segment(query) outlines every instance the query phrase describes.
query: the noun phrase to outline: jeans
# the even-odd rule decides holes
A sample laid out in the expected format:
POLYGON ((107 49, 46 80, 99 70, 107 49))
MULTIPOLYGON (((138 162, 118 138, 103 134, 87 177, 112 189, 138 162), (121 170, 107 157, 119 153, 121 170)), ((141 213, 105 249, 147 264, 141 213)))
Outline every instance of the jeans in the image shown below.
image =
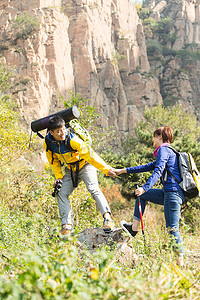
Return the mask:
MULTIPOLYGON (((91 165, 87 163, 79 170, 79 174, 78 181, 79 183, 82 179, 84 181, 87 188, 90 193, 98 205, 102 215, 103 215, 107 212, 111 213, 108 203, 105 197, 101 191, 98 184, 97 173, 97 172, 96 168, 91 165)), ((66 224, 72 224, 71 208, 70 207, 69 195, 73 192, 74 189, 71 177, 71 173, 69 169, 67 167, 65 171, 66 172, 63 178, 62 188, 61 189, 57 195, 57 199, 59 208, 59 213, 61 221, 61 225, 66 224)))
MULTIPOLYGON (((178 249, 179 253, 183 253, 183 245, 179 230, 180 211, 181 205, 184 201, 184 196, 182 192, 183 191, 177 192, 174 191, 170 192, 165 192, 161 189, 150 189, 141 196, 140 197, 142 213, 143 215, 145 208, 146 204, 146 200, 147 201, 160 205, 164 205, 164 212, 166 224, 166 228, 170 230, 170 235, 174 237, 177 245, 176 249, 178 249)), ((134 219, 139 220, 140 220, 139 207, 139 202, 137 197, 135 204, 134 217, 134 219)))

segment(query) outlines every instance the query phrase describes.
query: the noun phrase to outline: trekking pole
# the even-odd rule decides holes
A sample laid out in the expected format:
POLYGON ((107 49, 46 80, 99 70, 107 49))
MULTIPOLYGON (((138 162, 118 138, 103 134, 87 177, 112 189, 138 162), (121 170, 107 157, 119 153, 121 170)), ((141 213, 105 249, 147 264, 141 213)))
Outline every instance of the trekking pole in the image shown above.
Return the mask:
MULTIPOLYGON (((146 243, 145 238, 144 227, 142 215, 141 203, 140 198, 138 195, 139 206, 139 210, 141 222, 142 232, 144 240, 144 246, 146 243)), ((137 186, 137 190, 139 188, 138 184, 137 186)))

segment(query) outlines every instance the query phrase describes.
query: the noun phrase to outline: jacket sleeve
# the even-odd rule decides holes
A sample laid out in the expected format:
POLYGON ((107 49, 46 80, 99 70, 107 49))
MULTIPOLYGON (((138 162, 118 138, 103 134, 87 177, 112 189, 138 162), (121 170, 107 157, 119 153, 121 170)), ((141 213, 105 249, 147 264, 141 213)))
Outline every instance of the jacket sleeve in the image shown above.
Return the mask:
POLYGON ((76 136, 75 136, 70 140, 70 144, 73 149, 78 151, 81 159, 83 159, 107 175, 109 170, 111 169, 111 166, 106 164, 102 158, 96 153, 95 152, 92 148, 85 144, 83 140, 76 136))
POLYGON ((127 173, 131 174, 129 173, 137 173, 146 172, 154 170, 156 161, 152 162, 151 162, 145 165, 143 165, 132 167, 126 168, 127 172, 127 173))
POLYGON ((142 186, 145 191, 148 191, 159 179, 162 175, 168 161, 170 154, 170 153, 167 148, 168 147, 161 147, 158 152, 157 157, 157 159, 153 174, 151 176, 146 183, 142 186))
POLYGON ((60 162, 58 159, 58 158, 54 152, 53 155, 53 164, 52 161, 52 152, 50 150, 46 151, 47 146, 45 140, 44 142, 44 146, 46 154, 46 156, 51 167, 55 175, 56 179, 61 178, 63 178, 63 175, 61 167, 60 162))

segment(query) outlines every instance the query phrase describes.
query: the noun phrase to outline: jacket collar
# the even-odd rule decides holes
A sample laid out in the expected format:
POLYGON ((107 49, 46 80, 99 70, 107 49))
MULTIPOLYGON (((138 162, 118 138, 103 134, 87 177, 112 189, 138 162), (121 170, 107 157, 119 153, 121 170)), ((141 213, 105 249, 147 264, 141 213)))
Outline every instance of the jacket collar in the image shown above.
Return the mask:
POLYGON ((168 143, 164 143, 162 144, 158 147, 156 149, 153 153, 153 154, 157 159, 157 155, 159 148, 160 150, 160 147, 168 145, 171 145, 168 143))

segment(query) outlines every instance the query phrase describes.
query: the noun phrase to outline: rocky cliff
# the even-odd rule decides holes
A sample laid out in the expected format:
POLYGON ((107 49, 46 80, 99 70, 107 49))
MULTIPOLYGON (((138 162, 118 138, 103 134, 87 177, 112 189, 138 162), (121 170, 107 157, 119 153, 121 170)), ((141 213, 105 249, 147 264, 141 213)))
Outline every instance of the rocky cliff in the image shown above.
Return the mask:
POLYGON ((134 124, 142 118, 145 105, 151 107, 160 102, 170 106, 181 102, 185 108, 198 114, 200 110, 199 98, 200 94, 198 46, 200 42, 199 28, 200 24, 199 13, 199 0, 185 0, 145 1, 147 6, 150 10, 150 17, 158 23, 166 18, 170 19, 170 27, 163 27, 162 32, 154 31, 150 37, 144 32, 142 22, 137 13, 134 4, 129 0, 5 0, 1 0, 0 7, 0 61, 14 69, 15 76, 13 93, 28 126, 32 120, 63 109, 63 104, 59 97, 59 93, 66 101, 71 90, 85 98, 90 99, 92 104, 96 106, 98 112, 101 116, 97 124, 102 127, 113 126, 118 133, 134 135, 134 124), (147 43, 150 39, 161 45, 163 51, 158 51, 158 47, 153 50, 147 43), (193 53, 184 61, 183 49, 193 53), (168 38, 164 39, 163 31, 167 29, 168 38))
POLYGON ((196 114, 199 119, 200 113, 200 82, 199 78, 200 70, 200 0, 171 0, 153 1, 146 1, 146 6, 149 10, 149 17, 154 19, 157 22, 155 27, 150 29, 152 36, 146 35, 146 43, 150 42, 149 52, 148 56, 151 68, 156 68, 159 80, 160 90, 164 104, 172 106, 176 104, 182 104, 185 110, 196 114), (152 48, 152 39, 154 41, 154 45, 152 48))
POLYGON ((14 94, 28 125, 34 119, 59 110, 63 105, 58 96, 60 94, 67 100, 71 89, 85 98, 89 98, 97 108, 100 115, 99 126, 113 126, 117 132, 134 134, 134 125, 142 116, 145 106, 152 106, 162 101, 159 89, 158 78, 149 75, 150 69, 146 51, 145 39, 141 22, 134 6, 130 0, 70 0, 36 0, 32 1, 24 0, 2 0, 0 6, 0 39, 1 61, 15 69, 16 78, 14 94), (32 27, 28 32, 28 28, 30 22, 32 27))

